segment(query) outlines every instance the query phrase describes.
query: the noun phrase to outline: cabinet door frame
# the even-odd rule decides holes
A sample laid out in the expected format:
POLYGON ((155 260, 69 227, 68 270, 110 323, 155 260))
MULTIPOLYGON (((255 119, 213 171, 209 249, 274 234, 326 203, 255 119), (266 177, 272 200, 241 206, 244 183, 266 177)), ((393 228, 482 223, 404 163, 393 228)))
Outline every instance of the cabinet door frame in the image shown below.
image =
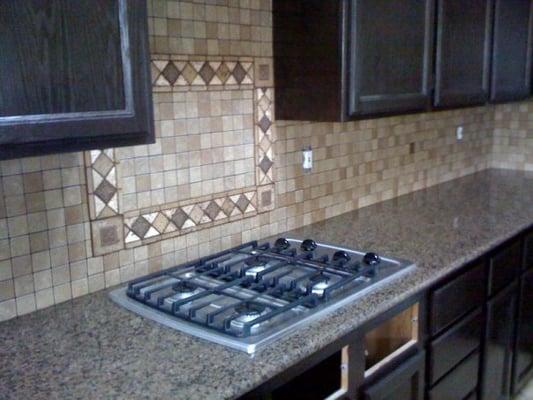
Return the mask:
POLYGON ((482 373, 481 389, 482 398, 485 399, 487 395, 486 382, 493 380, 487 376, 487 371, 491 370, 489 363, 489 347, 490 343, 491 327, 493 320, 492 309, 501 302, 509 301, 513 307, 511 311, 512 315, 511 320, 506 322, 513 324, 510 329, 509 338, 509 342, 505 344, 506 348, 505 362, 503 374, 503 383, 507 387, 499 389, 505 390, 504 397, 493 397, 499 400, 505 398, 510 395, 514 347, 516 331, 516 318, 518 294, 517 291, 519 285, 515 282, 488 301, 486 312, 486 320, 483 350, 482 373))
MULTIPOLYGON (((529 270, 524 273, 521 279, 517 303, 516 320, 517 321, 515 329, 516 334, 513 348, 514 352, 513 358, 511 391, 513 395, 516 395, 529 381, 533 376, 533 361, 522 371, 517 371, 518 365, 518 353, 517 349, 519 345, 520 335, 520 329, 522 322, 523 314, 523 306, 524 298, 528 282, 525 280, 530 279, 533 281, 533 270, 529 270)), ((533 305, 529 306, 533 308, 533 305)))
POLYGON ((125 104, 124 109, 118 110, 29 115, 0 117, 0 159, 67 151, 147 143, 153 143, 154 139, 153 119, 149 57, 146 1, 135 0, 117 0, 118 4, 125 104))
POLYGON ((443 62, 442 48, 443 46, 443 26, 442 17, 446 0, 437 0, 436 24, 435 47, 435 74, 433 106, 434 109, 462 108, 472 106, 485 104, 489 99, 490 68, 492 40, 493 4, 493 0, 486 0, 485 25, 483 50, 484 48, 483 61, 482 84, 481 93, 472 95, 467 93, 453 94, 445 94, 439 84, 442 80, 442 71, 440 67, 443 62))
POLYGON ((421 92, 405 94, 391 94, 360 96, 360 86, 362 57, 359 56, 359 25, 360 13, 358 13, 358 4, 361 0, 350 0, 349 12, 348 46, 349 51, 347 74, 347 90, 348 99, 345 113, 352 119, 356 119, 362 116, 377 116, 429 110, 431 103, 433 58, 434 28, 435 22, 434 18, 435 0, 425 0, 425 11, 424 48, 421 92))
POLYGON ((414 376, 417 381, 415 391, 416 400, 422 400, 424 397, 425 358, 425 351, 421 351, 401 364, 391 372, 380 379, 375 383, 367 386, 362 389, 361 399, 368 400, 379 400, 384 398, 391 393, 391 389, 399 383, 407 379, 412 379, 414 376))
POLYGON ((498 103, 526 99, 531 92, 531 84, 532 52, 533 30, 533 2, 529 0, 529 11, 528 30, 527 49, 525 71, 523 86, 519 93, 499 92, 496 84, 497 76, 496 78, 497 71, 495 67, 499 58, 501 57, 498 52, 497 40, 496 39, 498 35, 500 26, 498 16, 499 8, 504 0, 494 0, 493 36, 493 40, 491 60, 491 66, 490 101, 493 103, 498 103))

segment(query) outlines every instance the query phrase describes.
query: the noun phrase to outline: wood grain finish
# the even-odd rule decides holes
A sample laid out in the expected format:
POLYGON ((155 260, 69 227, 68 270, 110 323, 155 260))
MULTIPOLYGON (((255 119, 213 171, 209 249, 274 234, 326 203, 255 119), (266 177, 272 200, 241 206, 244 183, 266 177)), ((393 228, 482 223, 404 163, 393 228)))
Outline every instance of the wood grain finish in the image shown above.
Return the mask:
POLYGON ((93 2, 73 2, 65 0, 42 1, 31 0, 26 2, 5 2, 1 4, 2 32, 10 31, 14 36, 0 34, 0 49, 10 53, 0 64, 0 92, 4 93, 0 105, 0 159, 58 152, 147 143, 154 141, 147 27, 146 0, 100 0, 93 2), (7 106, 10 98, 15 100, 7 106), (20 35, 21 40, 13 40, 20 35))
POLYGON ((273 35, 276 114, 277 120, 300 120, 331 121, 343 119, 343 45, 344 37, 342 20, 345 16, 347 1, 297 0, 293 1, 273 1, 273 35))
POLYGON ((517 298, 516 285, 512 285, 499 294, 488 303, 483 374, 482 397, 485 400, 499 400, 508 399, 510 394, 512 361, 513 351, 513 340, 515 321, 516 302, 517 298))
POLYGON ((418 1, 408 0, 357 0, 351 2, 350 49, 351 54, 349 66, 349 107, 348 114, 352 117, 400 112, 416 111, 428 109, 430 104, 430 92, 433 52, 434 4, 433 0, 418 1))
POLYGON ((522 263, 522 245, 520 240, 515 240, 514 242, 497 251, 489 260, 489 265, 488 294, 490 298, 513 282, 519 275, 522 263))
POLYGON ((424 359, 425 353, 421 352, 409 359, 403 363, 391 373, 387 375, 374 384, 362 389, 361 398, 367 400, 422 400, 424 391, 424 359))
POLYGON ((464 273, 431 292, 430 297, 430 334, 435 335, 451 324, 481 305, 485 296, 485 264, 482 262, 472 266, 464 273))
POLYGON ((491 82, 491 102, 500 102, 524 99, 529 96, 531 87, 531 76, 532 4, 531 0, 495 0, 494 25, 491 82))
POLYGON ((533 270, 523 275, 520 287, 519 304, 519 308, 517 322, 515 352, 513 368, 513 393, 515 394, 527 384, 529 380, 533 375, 533 270))
POLYGON ((465 360, 455 369, 444 378, 433 388, 429 392, 428 400, 450 400, 455 399, 460 400, 465 398, 476 388, 478 381, 478 374, 480 362, 480 356, 477 351, 465 360))
POLYGON ((125 97, 123 79, 118 2, 109 0, 81 1, 47 1, 30 0, 21 2, 9 1, 3 3, 0 15, 0 54, 0 116, 55 114, 78 112, 119 110, 125 108, 125 97))
POLYGON ((492 0, 471 0, 467 2, 463 0, 439 0, 437 15, 436 72, 434 107, 439 108, 455 107, 482 104, 488 100, 489 92, 489 62, 492 19, 492 0))
POLYGON ((480 347, 484 320, 482 310, 478 309, 441 336, 432 342, 429 347, 429 382, 432 386, 469 354, 480 347))

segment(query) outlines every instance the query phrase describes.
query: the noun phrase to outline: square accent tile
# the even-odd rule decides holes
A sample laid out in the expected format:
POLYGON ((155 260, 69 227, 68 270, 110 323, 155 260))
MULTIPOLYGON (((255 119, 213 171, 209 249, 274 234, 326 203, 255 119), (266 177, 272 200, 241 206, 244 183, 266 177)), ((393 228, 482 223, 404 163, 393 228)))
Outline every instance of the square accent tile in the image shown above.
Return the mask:
POLYGON ((122 216, 117 216, 109 218, 93 221, 91 224, 93 251, 94 255, 97 256, 117 251, 124 248, 124 225, 122 216))

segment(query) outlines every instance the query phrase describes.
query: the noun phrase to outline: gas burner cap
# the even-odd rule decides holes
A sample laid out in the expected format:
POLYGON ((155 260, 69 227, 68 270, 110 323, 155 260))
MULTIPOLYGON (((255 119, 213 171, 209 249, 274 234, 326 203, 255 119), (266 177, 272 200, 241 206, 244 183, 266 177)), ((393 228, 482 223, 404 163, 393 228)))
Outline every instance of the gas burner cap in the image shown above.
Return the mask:
MULTIPOLYGON (((268 313, 270 308, 258 303, 244 303, 235 307, 235 311, 238 316, 230 322, 231 327, 237 330, 242 331, 245 324, 250 322, 268 313)), ((253 334, 264 324, 259 323, 253 325, 249 331, 253 334)))
POLYGON ((326 276, 322 275, 318 275, 311 278, 310 277, 311 282, 317 282, 312 285, 311 293, 315 294, 319 296, 323 296, 324 294, 325 289, 329 287, 330 285, 330 278, 326 276))
POLYGON ((176 293, 172 298, 176 300, 186 299, 200 293, 202 289, 193 283, 189 282, 180 281, 176 285, 172 286, 176 293))
MULTIPOLYGON (((203 289, 196 285, 190 282, 180 281, 173 286, 173 290, 176 292, 172 296, 165 298, 164 303, 168 306, 172 306, 173 303, 189 298, 202 292, 203 289)), ((190 303, 186 303, 181 306, 181 308, 186 309, 192 305, 190 303)))
POLYGON ((261 258, 260 256, 253 259, 246 261, 245 262, 246 268, 245 274, 246 276, 250 276, 256 278, 258 274, 266 269, 268 264, 270 260, 268 258, 262 257, 261 258))

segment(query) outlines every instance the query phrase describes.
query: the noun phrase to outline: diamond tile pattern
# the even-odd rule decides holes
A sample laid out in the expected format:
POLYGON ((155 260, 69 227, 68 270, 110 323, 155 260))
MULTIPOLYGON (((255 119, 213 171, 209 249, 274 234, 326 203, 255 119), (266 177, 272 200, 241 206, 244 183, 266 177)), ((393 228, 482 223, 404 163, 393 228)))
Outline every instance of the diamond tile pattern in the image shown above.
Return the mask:
POLYGON ((159 60, 152 60, 151 67, 152 79, 156 87, 166 87, 207 86, 238 85, 253 85, 254 70, 252 61, 199 61, 159 60))
POLYGON ((256 115, 256 149, 257 165, 256 176, 258 185, 264 185, 274 183, 273 170, 274 161, 273 146, 274 142, 273 125, 273 88, 257 88, 255 93, 256 115))
POLYGON ((228 220, 230 217, 239 216, 255 215, 258 210, 258 206, 257 202, 258 196, 256 191, 245 192, 245 193, 217 198, 210 201, 204 202, 168 209, 153 213, 144 214, 134 217, 125 220, 125 242, 130 247, 134 247, 143 244, 143 240, 165 235, 165 237, 178 235, 182 233, 209 223, 228 220))
POLYGON ((95 189, 94 194, 100 198, 104 203, 108 203, 116 193, 117 191, 116 187, 110 184, 107 180, 103 180, 97 188, 95 189))
POLYGON ((101 219, 111 217, 119 214, 118 203, 118 191, 117 182, 115 153, 113 149, 107 149, 105 150, 93 150, 85 153, 85 158, 88 181, 89 208, 91 220, 101 219))

